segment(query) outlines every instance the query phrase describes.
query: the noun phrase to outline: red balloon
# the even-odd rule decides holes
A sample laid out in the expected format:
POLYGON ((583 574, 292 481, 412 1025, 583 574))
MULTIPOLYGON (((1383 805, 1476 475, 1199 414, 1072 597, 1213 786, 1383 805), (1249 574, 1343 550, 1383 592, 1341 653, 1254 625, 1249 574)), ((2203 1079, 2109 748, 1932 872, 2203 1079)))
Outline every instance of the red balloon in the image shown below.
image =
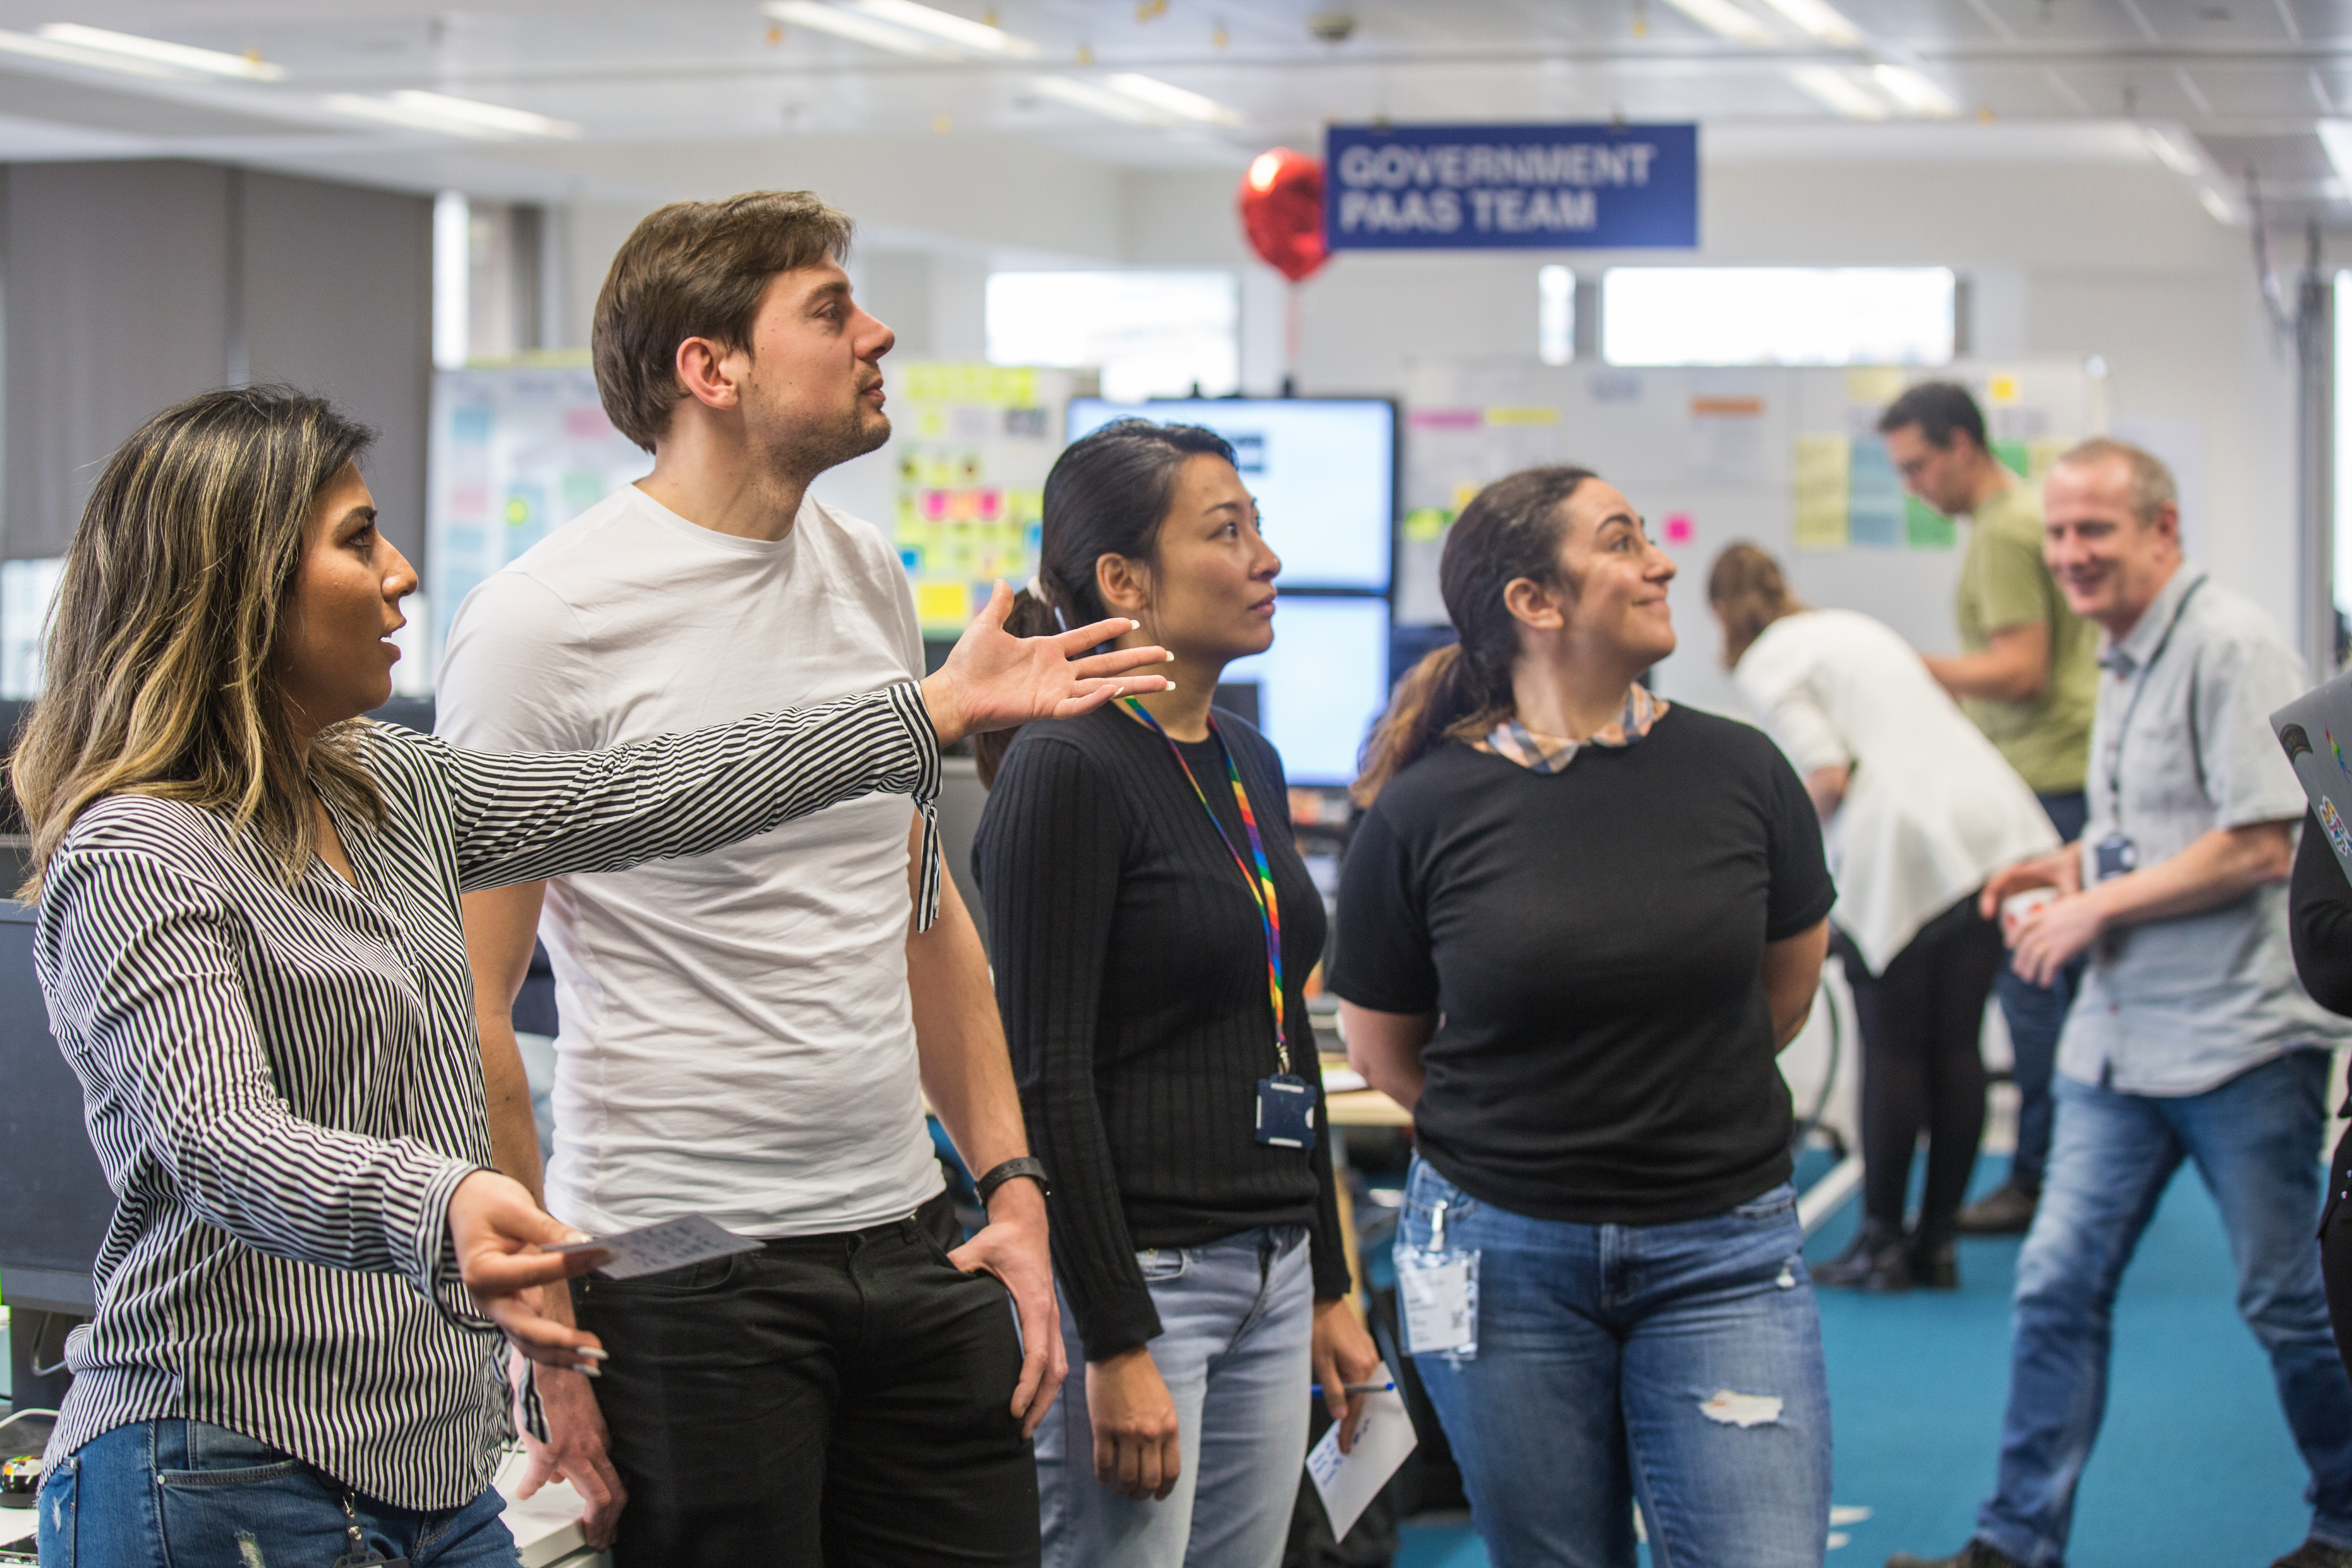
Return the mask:
POLYGON ((1324 238, 1322 165, 1320 160, 1285 147, 1265 152, 1252 162, 1240 186, 1238 203, 1245 234, 1255 253, 1294 282, 1302 281, 1318 270, 1329 258, 1324 238))

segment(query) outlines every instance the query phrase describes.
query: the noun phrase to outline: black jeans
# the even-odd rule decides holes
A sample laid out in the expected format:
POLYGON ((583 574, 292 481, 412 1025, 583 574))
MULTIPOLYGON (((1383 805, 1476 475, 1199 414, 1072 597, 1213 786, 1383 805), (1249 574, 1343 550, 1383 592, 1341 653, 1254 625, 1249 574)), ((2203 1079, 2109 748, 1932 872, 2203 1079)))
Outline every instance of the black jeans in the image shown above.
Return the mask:
POLYGON ((1978 916, 1973 891, 1924 926, 1877 976, 1868 975, 1850 942, 1840 939, 1862 1038, 1861 1131, 1864 1163, 1864 1212, 1867 1218, 1898 1230, 1903 1223, 1914 1152, 1920 1131, 1929 1132, 1929 1150, 1919 1229, 1926 1237, 1948 1237, 1969 1184, 1985 1117, 1986 1080, 1979 1049, 1984 1009, 2003 951, 1996 923, 1978 916))
POLYGON ((584 1278, 572 1286, 579 1321, 612 1352, 596 1395, 611 1432, 610 1456, 629 1493, 614 1551, 617 1568, 738 1568, 756 1563, 788 1568, 883 1568, 944 1563, 1035 1566, 1039 1559, 1038 1482, 1031 1447, 1009 1409, 1023 1357, 1010 1297, 992 1276, 961 1274, 944 1253, 961 1238, 944 1194, 908 1218, 853 1232, 769 1241, 761 1250, 629 1282, 584 1278))
POLYGON ((2332 1157, 2327 1187, 2323 1195, 2323 1216, 2319 1231, 2323 1277, 2333 1331, 2340 1358, 2352 1370, 2352 1205, 2345 1202, 2345 1194, 2352 1190, 2352 1127, 2347 1127, 2332 1157))

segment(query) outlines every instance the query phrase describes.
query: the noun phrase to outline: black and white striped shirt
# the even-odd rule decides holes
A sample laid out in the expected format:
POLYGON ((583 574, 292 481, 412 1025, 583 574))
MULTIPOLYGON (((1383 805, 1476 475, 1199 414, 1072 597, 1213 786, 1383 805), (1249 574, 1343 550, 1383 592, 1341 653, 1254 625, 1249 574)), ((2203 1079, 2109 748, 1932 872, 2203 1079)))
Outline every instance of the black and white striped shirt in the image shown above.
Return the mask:
POLYGON ((95 1268, 97 1316, 67 1343, 74 1380, 48 1454, 52 1463, 117 1426, 154 1418, 202 1418, 273 1445, 372 1498, 420 1511, 462 1506, 488 1486, 508 1423, 499 1334, 471 1310, 447 1247, 446 1206, 457 1184, 492 1157, 458 895, 479 889, 704 852, 841 801, 876 792, 910 795, 929 811, 940 773, 937 742, 917 687, 908 682, 868 695, 601 752, 489 756, 384 726, 371 727, 371 764, 390 812, 382 830, 335 814, 357 888, 318 861, 290 888, 277 859, 215 815, 184 804, 121 795, 89 807, 49 864, 37 926, 37 960, 55 1035, 84 1087, 89 1131, 119 1201, 95 1268))

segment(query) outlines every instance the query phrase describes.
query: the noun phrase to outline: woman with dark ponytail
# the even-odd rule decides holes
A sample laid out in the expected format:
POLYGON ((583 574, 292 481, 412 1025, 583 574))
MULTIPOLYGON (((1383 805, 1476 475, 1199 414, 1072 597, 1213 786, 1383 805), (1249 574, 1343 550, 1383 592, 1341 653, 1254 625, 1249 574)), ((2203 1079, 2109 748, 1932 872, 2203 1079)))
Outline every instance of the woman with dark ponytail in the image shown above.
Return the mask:
POLYGON ((1780 1568, 1821 1564, 1828 1538, 1830 1425, 1820 1331, 1790 1184, 1791 1102, 1775 1060, 1811 1011, 1834 897, 1812 804, 1775 745, 1751 727, 1654 697, 1640 678, 1675 647, 1666 591, 1675 571, 1625 497, 1586 469, 1551 467, 1516 474, 1482 490, 1453 525, 1442 553, 1440 586, 1459 642, 1427 657, 1401 684, 1368 749, 1357 793, 1367 808, 1343 870, 1333 989, 1354 1065, 1415 1115, 1415 1154, 1395 1249, 1409 1345, 1464 1471, 1476 1524, 1498 1568, 1569 1563, 1633 1568, 1637 1503, 1656 1560, 1780 1568))
POLYGON ((1116 613, 1170 651, 1171 691, 981 742, 980 767, 993 785, 972 858, 987 910, 996 985, 1033 1146, 1050 1170, 1053 1247, 1073 1376, 1036 1434, 1045 1568, 1275 1568, 1283 1552, 1307 1445, 1310 1382, 1351 1427, 1380 1358, 1350 1303, 1313 1035, 1300 991, 1325 942, 1323 905, 1294 847, 1280 758, 1251 725, 1210 705, 1223 666, 1271 646, 1278 569, 1225 440, 1204 429, 1129 419, 1084 437, 1061 455, 1045 486, 1041 571, 1017 602, 1013 626, 1081 626, 1116 613))

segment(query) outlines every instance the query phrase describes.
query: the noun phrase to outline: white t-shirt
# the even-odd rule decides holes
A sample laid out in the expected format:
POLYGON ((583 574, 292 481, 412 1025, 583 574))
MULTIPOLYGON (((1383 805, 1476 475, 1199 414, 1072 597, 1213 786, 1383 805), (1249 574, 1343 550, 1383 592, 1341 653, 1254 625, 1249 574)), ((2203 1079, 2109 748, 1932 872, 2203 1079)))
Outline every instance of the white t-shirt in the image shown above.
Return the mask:
MULTIPOLYGON (((594 1234, 700 1213, 743 1235, 772 1237, 845 1231, 906 1215, 943 1185, 924 1122, 904 952, 911 915, 908 843, 915 815, 903 796, 872 796, 839 805, 711 854, 551 880, 540 928, 559 986, 554 1152, 545 1178, 549 1211, 594 1234)), ((781 543, 733 538, 694 525, 630 485, 562 528, 468 594, 451 627, 438 684, 437 733, 463 748, 518 752, 601 748, 867 691, 924 673, 910 587, 895 554, 871 526, 808 500, 781 543)))

